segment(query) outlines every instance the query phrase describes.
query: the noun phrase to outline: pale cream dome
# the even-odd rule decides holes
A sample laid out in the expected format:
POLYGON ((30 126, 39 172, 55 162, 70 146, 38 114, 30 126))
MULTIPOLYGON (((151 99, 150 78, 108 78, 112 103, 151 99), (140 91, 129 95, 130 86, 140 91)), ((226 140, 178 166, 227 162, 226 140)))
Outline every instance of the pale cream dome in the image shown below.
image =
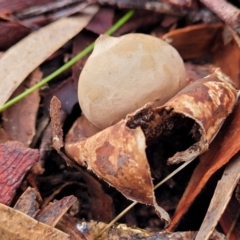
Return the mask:
POLYGON ((78 87, 78 94, 80 106, 87 119, 100 129, 103 129, 117 122, 130 113, 147 103, 159 99, 158 104, 162 105, 184 87, 187 85, 185 68, 182 59, 178 53, 173 47, 162 40, 152 36, 143 34, 128 34, 117 38, 102 35, 97 39, 93 52, 88 59, 80 75, 78 87))

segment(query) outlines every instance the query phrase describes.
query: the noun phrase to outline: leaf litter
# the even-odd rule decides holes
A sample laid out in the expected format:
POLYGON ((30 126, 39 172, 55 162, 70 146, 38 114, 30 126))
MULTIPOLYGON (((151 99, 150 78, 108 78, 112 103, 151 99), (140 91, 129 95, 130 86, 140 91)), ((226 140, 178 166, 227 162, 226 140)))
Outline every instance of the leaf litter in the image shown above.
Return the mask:
MULTIPOLYGON (((154 211, 147 211, 142 215, 148 223, 143 224, 139 214, 145 207, 140 205, 128 214, 128 218, 121 217, 120 222, 134 222, 140 229, 116 225, 102 235, 102 239, 118 239, 122 237, 148 239, 160 238, 171 239, 192 239, 204 233, 206 239, 226 239, 224 234, 232 239, 236 239, 239 226, 233 215, 237 208, 234 190, 238 177, 234 177, 232 173, 228 174, 230 184, 222 194, 227 197, 227 201, 218 197, 223 188, 218 185, 211 201, 222 201, 222 205, 211 203, 205 219, 201 219, 197 228, 185 225, 185 230, 201 230, 197 232, 180 232, 176 225, 180 220, 184 222, 183 215, 214 173, 225 165, 237 153, 239 149, 237 142, 239 106, 235 106, 238 97, 236 89, 229 84, 229 77, 239 88, 239 61, 238 32, 226 27, 227 24, 237 30, 237 19, 227 14, 227 18, 222 18, 227 8, 238 13, 238 9, 230 6, 224 1, 220 1, 224 9, 220 14, 216 5, 203 1, 211 10, 194 5, 191 1, 169 1, 159 4, 155 1, 135 4, 128 1, 97 1, 106 4, 122 7, 141 9, 135 13, 143 18, 132 18, 116 35, 133 31, 149 32, 173 44, 184 60, 189 84, 188 90, 181 92, 163 106, 156 106, 152 103, 143 106, 137 111, 115 125, 101 131, 92 125, 81 112, 76 99, 78 76, 86 60, 81 61, 70 71, 56 80, 55 85, 48 84, 47 89, 50 93, 47 102, 44 90, 40 90, 41 98, 46 104, 35 108, 35 117, 44 116, 45 122, 32 146, 39 147, 41 159, 37 160, 43 170, 38 171, 28 167, 22 172, 16 169, 20 177, 12 191, 10 200, 2 199, 12 205, 19 197, 19 192, 24 192, 29 184, 35 186, 36 193, 29 191, 29 199, 23 198, 27 205, 32 206, 32 221, 38 213, 46 211, 46 223, 62 230, 62 232, 42 224, 39 231, 51 231, 64 237, 76 239, 94 239, 105 226, 94 228, 95 222, 90 227, 90 220, 109 222, 129 203, 117 192, 83 168, 77 166, 70 168, 65 165, 63 158, 63 144, 68 155, 85 167, 92 169, 95 174, 120 191, 130 199, 154 206, 169 226, 170 233, 163 230, 164 223, 154 215, 154 211), (195 170, 186 172, 190 179, 186 183, 179 181, 184 175, 180 173, 154 193, 153 189, 155 184, 179 165, 166 166, 166 162, 169 157, 169 163, 192 160, 206 150, 200 157, 200 163, 196 165, 195 170), (52 126, 48 124, 50 98, 56 94, 61 101, 51 108, 57 117, 55 132, 52 137, 64 137, 60 145, 55 146, 61 156, 56 153, 51 145, 52 126), (65 197, 73 194, 79 199, 70 208, 70 204, 62 207, 65 197), (213 208, 219 211, 212 222, 207 219, 214 214, 213 208), (222 227, 222 235, 215 230, 218 221, 222 227), (183 100, 185 96, 190 96, 193 94, 195 101, 183 100), (182 26, 180 20, 186 18, 186 27, 182 26), (234 224, 230 226, 227 220, 230 216, 234 224), (169 192, 174 196, 163 201, 169 192), (219 21, 213 12, 220 16, 224 22, 219 21), (142 229, 145 229, 155 229, 154 234, 142 229), (65 79, 69 79, 59 88, 59 84, 65 79), (225 117, 234 111, 223 125, 225 117), (203 85, 198 85, 198 79, 202 79, 203 85), (192 25, 196 18, 200 23, 192 25), (22 180, 27 171, 29 172, 25 180, 22 180), (182 189, 177 195, 176 188, 182 189), (208 91, 205 85, 209 80, 208 91), (66 94, 65 85, 69 88, 66 94), (213 70, 221 66, 221 70, 213 70), (68 95, 71 100, 68 105, 68 95), (199 114, 205 117, 199 119, 199 114), (204 12, 209 14, 207 19, 204 12), (188 107, 193 106, 189 112, 188 107), (59 110, 62 104, 63 110, 59 110), (166 15, 166 5, 168 10, 166 15)), ((98 36, 94 33, 102 33, 123 10, 100 6, 100 10, 108 15, 99 13, 90 25, 73 40, 74 54, 85 46, 87 42, 92 41, 98 36)), ((69 51, 62 59, 71 53, 71 42, 54 56, 55 49, 48 61, 55 64, 54 68, 57 69, 57 61, 64 51, 69 51)), ((12 133, 1 123, 0 140, 6 142, 12 133)), ((13 239, 15 232, 7 231, 3 226, 2 231, 13 239)), ((31 119, 33 132, 35 124, 39 125, 38 119, 31 119)), ((21 81, 23 81, 32 70, 24 70, 26 74, 21 81)), ((23 214, 18 216, 26 221, 31 221, 23 214)), ((22 27, 29 19, 26 15, 26 21, 17 23, 22 27)), ((2 104, 13 94, 8 92, 2 104)), ((29 146, 34 133, 25 142, 29 146)), ((17 208, 25 213, 29 210, 25 207, 17 208)), ((47 59, 45 56, 35 67, 47 59)), ((10 224, 16 224, 9 219, 10 214, 7 218, 10 224)), ((41 3, 38 9, 45 9, 41 3)), ((3 19, 13 19, 9 10, 10 18, 3 19)), ((40 12, 39 19, 44 16, 40 12)), ((232 166, 235 171, 237 165, 232 166)), ((27 100, 27 105, 32 100, 27 100)), ((12 142, 13 146, 18 143, 12 142)))

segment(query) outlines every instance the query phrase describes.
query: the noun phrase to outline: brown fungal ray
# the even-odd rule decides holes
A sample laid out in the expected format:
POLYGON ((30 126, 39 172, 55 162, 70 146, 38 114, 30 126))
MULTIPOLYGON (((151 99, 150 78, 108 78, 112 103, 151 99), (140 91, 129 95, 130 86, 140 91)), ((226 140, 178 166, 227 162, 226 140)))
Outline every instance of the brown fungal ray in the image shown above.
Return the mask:
POLYGON ((94 172, 98 176, 120 191, 127 198, 134 201, 134 200, 144 204, 152 205, 155 207, 156 211, 161 218, 165 220, 167 225, 169 224, 170 220, 168 213, 157 205, 154 194, 150 170, 145 150, 146 146, 146 139, 140 127, 136 127, 134 130, 127 127, 124 120, 102 131, 83 141, 65 144, 65 149, 68 155, 81 165, 86 166, 94 172))
POLYGON ((207 150, 210 143, 214 138, 218 132, 225 119, 231 112, 238 98, 238 92, 231 82, 232 81, 217 68, 213 73, 202 79, 196 81, 186 87, 161 107, 153 107, 157 103, 148 104, 134 113, 130 114, 126 117, 126 125, 131 128, 141 127, 147 139, 148 143, 158 138, 168 142, 174 150, 168 160, 168 164, 177 163, 184 161, 192 160, 202 153, 207 150), (182 145, 181 142, 187 142, 188 144, 182 145))

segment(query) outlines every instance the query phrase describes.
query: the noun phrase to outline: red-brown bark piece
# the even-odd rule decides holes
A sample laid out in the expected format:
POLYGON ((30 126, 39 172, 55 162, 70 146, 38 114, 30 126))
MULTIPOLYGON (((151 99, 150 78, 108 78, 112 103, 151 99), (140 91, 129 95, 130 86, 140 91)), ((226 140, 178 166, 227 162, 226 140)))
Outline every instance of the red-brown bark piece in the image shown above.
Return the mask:
POLYGON ((0 144, 0 202, 6 204, 10 204, 13 197, 15 193, 23 178, 27 172, 39 158, 39 154, 37 150, 35 150, 24 147, 22 143, 16 142, 8 142, 4 144, 0 144))
POLYGON ((219 47, 213 54, 213 62, 216 66, 220 67, 223 72, 224 73, 230 77, 238 89, 240 88, 240 50, 238 45, 234 38, 232 38, 231 34, 228 30, 228 34, 230 34, 230 41, 227 42, 219 47))
POLYGON ((172 230, 177 224, 188 209, 196 197, 200 192, 203 188, 211 176, 219 169, 224 165, 239 151, 240 147, 240 104, 238 104, 234 112, 229 118, 229 120, 223 131, 219 134, 210 146, 210 150, 203 154, 200 158, 201 161, 194 171, 186 189, 178 205, 173 217, 172 222, 168 229, 168 230, 172 230))
POLYGON ((240 216, 238 215, 239 209, 239 204, 237 200, 233 197, 232 197, 228 205, 219 222, 223 230, 223 231, 226 235, 231 231, 228 237, 229 240, 238 240, 240 235, 240 222, 235 220, 238 220, 235 218, 240 216), (232 223, 233 225, 235 221, 235 224, 235 225, 233 229, 231 229, 232 227, 232 223))
POLYGON ((176 48, 183 59, 191 59, 201 57, 212 52, 215 47, 214 41, 217 36, 221 33, 223 26, 220 22, 217 24, 200 24, 174 30, 167 33, 161 38, 176 48))
MULTIPOLYGON (((0 51, 2 51, 6 50, 13 45, 26 36, 31 32, 31 29, 28 28, 13 22, 0 22, 0 36, 5 36, 0 38, 0 51)), ((7 2, 6 0, 5 2, 7 2)))
POLYGON ((50 226, 55 227, 55 226, 59 220, 68 210, 74 203, 77 199, 77 198, 71 195, 72 196, 65 197, 60 200, 56 200, 51 203, 39 211, 39 212, 35 218, 37 220, 50 226))
MULTIPOLYGON (((31 144, 32 140, 35 135, 36 122, 37 114, 39 106, 40 98, 38 89, 34 92, 27 96, 19 102, 10 107, 3 112, 3 124, 4 128, 7 132, 10 138, 10 140, 22 142, 25 146, 29 146, 31 144), (16 115, 18 116, 16 119, 16 115)), ((11 97, 15 97, 21 93, 27 88, 29 88, 33 86, 40 81, 43 75, 39 68, 35 69, 30 75, 15 91, 11 97)))
POLYGON ((17 202, 14 206, 14 210, 15 209, 22 212, 23 213, 33 218, 35 217, 39 209, 39 206, 37 202, 36 203, 37 194, 36 190, 33 188, 28 187, 25 191, 20 197, 17 202))

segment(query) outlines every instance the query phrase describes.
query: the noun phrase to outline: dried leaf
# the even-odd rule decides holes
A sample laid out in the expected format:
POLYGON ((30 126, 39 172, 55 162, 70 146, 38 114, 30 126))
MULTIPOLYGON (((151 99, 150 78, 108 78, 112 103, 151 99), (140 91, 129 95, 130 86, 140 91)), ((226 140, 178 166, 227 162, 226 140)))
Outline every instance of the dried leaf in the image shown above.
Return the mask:
POLYGON ((231 78, 238 89, 240 88, 240 67, 239 69, 240 61, 240 50, 238 45, 228 28, 224 28, 224 44, 217 49, 213 54, 213 61, 216 66, 220 67, 223 72, 231 78))
POLYGON ((168 230, 172 230, 176 225, 192 203, 212 175, 225 164, 239 151, 240 147, 240 103, 238 105, 233 113, 230 117, 228 124, 222 133, 219 134, 210 146, 210 150, 203 154, 200 158, 201 161, 194 171, 186 189, 178 205, 173 217, 172 222, 168 229, 168 230))
MULTIPOLYGON (((33 92, 21 101, 7 109, 3 113, 3 124, 4 128, 7 132, 11 140, 22 142, 24 145, 28 146, 30 145, 35 134, 35 130, 37 114, 39 106, 40 98, 38 90, 33 92), (15 116, 19 116, 16 118, 15 116)), ((26 88, 30 88, 41 80, 43 73, 38 68, 32 72, 29 76, 17 89, 13 94, 12 97, 16 96, 23 92, 26 88)))
POLYGON ((37 239, 52 240, 70 240, 69 235, 66 234, 56 229, 42 223, 18 211, 0 203, 0 213, 1 211, 0 220, 0 235, 2 239, 7 240, 16 240, 20 239, 25 240, 33 240, 37 239))
POLYGON ((46 26, 35 32, 31 34, 9 49, 0 60, 0 76, 1 80, 0 85, 0 107, 4 104, 13 92, 26 77, 38 66, 48 57, 70 39, 83 29, 95 14, 98 10, 98 6, 94 5, 87 8, 83 11, 82 16, 65 18, 59 20, 46 26))
POLYGON ((20 211, 25 214, 33 218, 35 217, 38 211, 39 207, 36 201, 37 195, 36 189, 28 187, 18 200, 16 204, 14 205, 14 209, 20 211))
POLYGON ((76 202, 77 198, 71 195, 72 196, 65 197, 60 200, 56 200, 51 203, 39 211, 39 212, 36 217, 36 220, 51 226, 54 227, 62 216, 67 212, 72 205, 76 202))
POLYGON ((209 207, 202 224, 196 237, 195 240, 208 240, 211 235, 213 232, 219 220, 227 205, 231 198, 233 191, 237 184, 240 178, 240 156, 238 153, 231 161, 227 166, 220 181, 218 183, 213 196, 209 207))
POLYGON ((205 55, 210 53, 216 46, 213 44, 216 37, 222 32, 223 26, 220 22, 217 24, 200 24, 178 29, 171 31, 163 36, 162 39, 164 40, 176 48, 184 60, 185 59, 189 59, 201 57, 205 55))
POLYGON ((0 143, 4 143, 10 140, 8 135, 4 129, 0 127, 0 143))
POLYGON ((10 204, 13 197, 15 193, 23 178, 27 172, 39 158, 39 154, 37 150, 35 150, 24 147, 22 143, 16 142, 8 142, 4 144, 0 144, 0 202, 6 204, 10 204))

